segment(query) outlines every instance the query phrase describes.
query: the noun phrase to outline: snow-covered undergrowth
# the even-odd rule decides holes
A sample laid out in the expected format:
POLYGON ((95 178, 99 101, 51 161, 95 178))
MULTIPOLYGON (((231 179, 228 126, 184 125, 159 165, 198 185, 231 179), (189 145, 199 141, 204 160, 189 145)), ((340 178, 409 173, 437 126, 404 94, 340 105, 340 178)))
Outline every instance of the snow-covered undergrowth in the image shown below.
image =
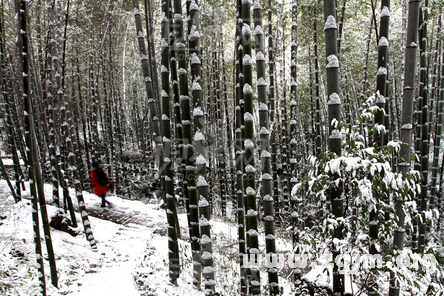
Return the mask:
MULTIPOLYGON (((42 239, 42 247, 44 255, 47 287, 48 295, 141 295, 137 287, 141 262, 144 257, 151 260, 150 266, 157 271, 150 285, 154 290, 155 295, 161 295, 162 291, 167 291, 167 295, 193 295, 193 288, 186 283, 186 279, 177 287, 169 286, 168 269, 164 261, 167 257, 167 238, 164 234, 165 228, 165 213, 154 204, 145 204, 138 201, 128 201, 112 195, 108 198, 116 206, 111 209, 101 209, 99 200, 95 195, 84 192, 85 203, 90 210, 90 219, 93 233, 98 246, 98 252, 93 252, 83 234, 76 237, 51 228, 51 233, 59 278, 57 290, 51 284, 46 248, 42 239), (121 221, 130 221, 124 225, 93 217, 93 213, 104 217, 112 215, 122 216, 121 221)), ((26 199, 15 205, 5 181, 0 180, 0 282, 0 295, 40 295, 39 291, 33 237, 30 200, 26 199)), ((51 185, 45 184, 45 194, 50 203, 51 185)), ((47 208, 50 217, 57 209, 48 204, 47 208)), ((80 215, 76 213, 79 229, 82 230, 80 215)), ((71 196, 74 197, 74 191, 70 190, 71 196)), ((30 194, 25 190, 24 197, 30 194)))
MULTIPOLYGON (((333 263, 330 255, 334 245, 340 252, 345 273, 345 291, 352 295, 366 295, 370 279, 375 280, 374 286, 381 295, 387 295, 391 272, 400 283, 402 295, 444 295, 444 241, 443 232, 437 228, 438 211, 434 209, 420 213, 415 200, 419 195, 420 175, 414 171, 404 176, 393 170, 392 162, 400 144, 392 142, 386 147, 374 148, 364 148, 363 126, 352 131, 344 129, 343 154, 339 157, 329 155, 309 159, 309 174, 296 185, 292 193, 292 213, 284 213, 297 221, 295 229, 284 223, 275 231, 277 254, 286 258, 293 253, 292 233, 296 228, 296 248, 300 256, 305 256, 305 263, 300 268, 301 285, 297 288, 292 284, 295 270, 285 262, 279 268, 279 284, 283 295, 331 295, 333 263), (396 222, 395 201, 400 198, 404 199, 406 237, 403 251, 393 251, 393 233, 397 227, 396 222), (428 222, 427 243, 422 252, 416 252, 417 246, 413 244, 414 221, 424 216, 428 222), (329 195, 332 190, 339 190, 345 205, 344 217, 338 218, 331 214, 329 195), (378 239, 372 239, 369 234, 369 214, 375 209, 378 225, 378 239), (381 257, 372 268, 365 264, 372 245, 381 257), (341 238, 334 238, 334 230, 341 228, 341 238)), ((117 295, 174 296, 191 295, 200 296, 205 294, 193 288, 192 262, 186 215, 180 214, 181 237, 179 241, 181 273, 176 286, 170 285, 168 275, 168 239, 166 235, 166 214, 156 203, 150 204, 122 199, 113 195, 108 198, 116 205, 113 209, 100 209, 98 198, 91 193, 83 192, 89 214, 93 233, 98 246, 98 252, 93 252, 83 234, 75 237, 57 230, 51 232, 59 277, 58 288, 52 287, 44 242, 43 247, 48 295, 117 295)), ((30 202, 27 198, 18 204, 14 203, 5 181, 0 180, 0 295, 39 295, 30 202)), ((239 280, 240 264, 238 253, 237 224, 231 215, 223 220, 218 216, 211 219, 216 290, 221 295, 239 295, 239 280)), ((267 277, 265 263, 261 262, 262 295, 267 295, 267 277)), ((370 120, 376 109, 370 102, 363 114, 364 122, 370 120)), ((265 254, 265 241, 263 228, 259 226, 261 255, 265 254)), ((52 192, 51 185, 45 185, 45 194, 50 204, 52 192)), ((57 210, 54 206, 48 206, 49 216, 57 210)), ((74 191, 70 188, 70 196, 75 199, 74 191)), ((77 221, 82 221, 77 213, 77 221)))
POLYGON ((15 206, 11 212, 11 206, 12 200, 5 197, 5 195, 0 195, 0 282, 0 295, 20 295, 18 289, 26 292, 31 295, 36 293, 36 287, 33 282, 36 276, 36 268, 32 265, 34 264, 33 257, 34 250, 32 249, 33 243, 27 241, 28 237, 25 238, 21 237, 19 229, 17 227, 6 227, 12 224, 11 217, 17 217, 20 211, 24 208, 23 204, 15 206), (17 274, 21 274, 18 278, 17 274))
MULTIPOLYGON (((182 231, 182 240, 179 240, 180 254, 181 273, 178 284, 179 288, 169 284, 167 278, 168 265, 167 258, 166 245, 165 244, 160 252, 155 246, 160 245, 162 238, 153 238, 153 241, 149 243, 143 260, 136 269, 135 275, 135 279, 138 286, 143 295, 149 296, 154 295, 205 295, 204 292, 197 291, 192 288, 192 274, 193 270, 189 237, 185 231, 182 231), (159 278, 159 273, 163 275, 159 278)), ((227 221, 223 221, 219 218, 211 219, 212 231, 214 265, 216 277, 216 292, 220 295, 239 295, 240 285, 240 264, 238 252, 237 224, 227 221)), ((280 270, 281 277, 279 282, 281 289, 283 295, 292 295, 292 288, 289 282, 291 278, 290 272, 283 266, 280 270)), ((288 253, 291 248, 291 242, 286 238, 277 239, 277 248, 280 253, 288 253)), ((268 281, 264 261, 261 267, 261 283, 263 287, 267 286, 268 281)), ((180 225, 187 225, 186 219, 186 215, 179 215, 180 225)), ((263 254, 266 251, 264 241, 259 247, 263 254)), ((266 288, 264 288, 263 295, 268 295, 266 288)), ((167 242, 163 241, 163 245, 167 242)))
MULTIPOLYGON (((2 218, 0 230, 1 241, 0 244, 0 295, 40 295, 39 290, 32 227, 31 208, 29 200, 24 200, 16 205, 12 198, 5 198, 5 195, 1 195, 2 218)), ((56 255, 57 265, 60 287, 59 291, 51 285, 47 284, 47 290, 49 295, 61 295, 69 293, 70 288, 79 278, 90 272, 94 272, 100 265, 100 259, 97 253, 90 251, 85 239, 71 237, 69 234, 53 230, 51 234, 56 255)), ((47 260, 46 250, 44 249, 45 266, 47 283, 51 282, 49 275, 49 268, 47 260)), ((55 207, 49 206, 48 209, 49 213, 55 212, 55 207)))
MULTIPOLYGON (((442 266, 444 262, 444 236, 438 226, 439 210, 434 208, 421 212, 418 206, 421 188, 421 173, 412 170, 403 175, 393 169, 400 147, 400 143, 390 142, 385 146, 365 148, 366 137, 373 127, 373 116, 378 109, 374 104, 374 96, 366 102, 360 125, 352 129, 342 128, 342 155, 327 154, 309 159, 310 166, 309 173, 293 188, 292 197, 294 206, 292 215, 298 222, 296 236, 298 252, 306 257, 309 263, 322 260, 323 252, 337 250, 340 254, 338 260, 346 281, 354 282, 352 294, 365 295, 371 285, 378 294, 387 294, 391 277, 399 281, 402 293, 406 295, 444 295, 444 275, 442 266), (427 220, 427 239, 423 250, 419 250, 417 237, 418 223, 422 218, 427 220), (404 250, 398 250, 393 247, 395 231, 405 233, 404 250), (337 217, 332 214, 333 203, 331 197, 334 193, 342 203, 341 215, 337 217), (398 214, 395 209, 399 200, 404 201, 402 207, 405 220, 401 227, 396 223, 398 214), (370 235, 370 229, 377 231, 377 235, 370 235), (371 266, 369 259, 375 260, 375 266, 371 266), (369 123, 370 128, 366 128, 363 123, 369 123)), ((332 258, 329 267, 320 272, 319 267, 303 269, 303 273, 314 273, 321 276, 315 282, 318 286, 331 285, 327 274, 332 274, 332 258)))
MULTIPOLYGON (((101 215, 105 214, 110 215, 114 213, 133 218, 134 222, 124 225, 93 217, 90 212, 90 220, 94 236, 98 246, 98 252, 93 252, 83 234, 76 237, 51 228, 51 233, 59 278, 58 289, 52 287, 44 242, 42 238, 48 295, 169 295, 205 295, 192 286, 192 263, 190 246, 185 213, 179 215, 182 237, 179 241, 180 249, 181 274, 177 286, 170 285, 168 275, 168 260, 165 211, 159 208, 157 204, 145 204, 138 201, 125 200, 113 195, 108 199, 116 205, 113 209, 103 209, 99 207, 99 200, 95 195, 83 192, 87 208, 101 215)), ((0 257, 0 295, 39 295, 37 274, 33 236, 30 200, 26 199, 16 205, 10 195, 5 181, 0 180, 0 257)), ((211 221, 213 233, 212 237, 215 260, 217 291, 222 295, 237 295, 239 287, 239 268, 237 230, 237 224, 217 218, 211 221)), ((291 244, 285 239, 279 239, 276 245, 281 252, 290 250, 291 244)), ((291 295, 291 288, 285 277, 281 279, 283 295, 291 295)), ((45 184, 45 193, 49 203, 52 189, 50 184, 45 184)), ((55 207, 47 205, 49 216, 56 211, 55 207)), ((260 281, 265 285, 268 280, 265 273, 260 281)), ((79 224, 79 229, 82 230, 80 215, 76 213, 79 224)), ((289 271, 281 270, 283 274, 289 275, 289 271)), ((70 190, 71 196, 74 197, 74 191, 70 190)), ((26 190, 24 196, 30 195, 26 190)))
MULTIPOLYGON (((99 201, 95 195, 84 192, 85 202, 94 210, 136 217, 140 223, 118 224, 90 216, 93 232, 98 244, 99 252, 93 252, 83 234, 74 238, 66 233, 52 229, 51 233, 56 256, 59 279, 59 289, 51 287, 45 247, 44 253, 48 295, 204 295, 192 287, 192 261, 185 213, 179 215, 182 238, 180 242, 182 271, 177 286, 170 285, 168 277, 166 224, 165 212, 155 204, 144 204, 138 201, 124 200, 114 195, 108 198, 117 206, 113 209, 102 209, 98 207, 99 201)), ((6 181, 0 181, 0 295, 38 295, 38 285, 36 272, 30 201, 26 199, 16 205, 9 195, 6 181)), ((304 280, 314 283, 319 287, 331 288, 331 262, 325 255, 332 241, 327 230, 329 223, 317 225, 313 204, 305 203, 309 211, 305 216, 307 224, 300 234, 301 249, 308 255, 307 265, 302 272, 304 280)), ((239 283, 239 264, 237 248, 237 225, 231 221, 223 221, 217 217, 212 220, 213 244, 215 260, 217 291, 222 295, 238 295, 239 283)), ((347 242, 356 250, 367 253, 368 237, 364 230, 366 222, 362 221, 340 244, 347 242)), ((354 275, 346 277, 347 291, 362 295, 366 294, 362 286, 365 280, 366 269, 361 269, 354 275)), ((288 255, 293 250, 289 231, 280 229, 276 232, 278 253, 288 255)), ((294 295, 294 288, 290 283, 294 272, 287 265, 280 268, 280 284, 284 295, 294 295)), ((415 280, 422 289, 433 281, 433 276, 421 271, 421 263, 408 273, 411 281, 415 280)), ((430 239, 428 250, 437 256, 442 250, 438 240, 430 239)), ((387 271, 384 267, 376 271, 381 277, 381 286, 386 288, 387 271)), ((51 185, 45 185, 45 192, 47 197, 51 196, 51 185)), ((267 282, 267 275, 262 271, 261 280, 264 287, 267 282)), ((442 285, 434 284, 435 291, 443 291, 442 285)), ((53 206, 47 206, 50 215, 56 210, 53 206)), ((406 247, 407 252, 413 259, 415 255, 406 247)), ((326 291, 319 290, 318 295, 327 295, 326 291)), ((392 237, 388 234, 385 240, 390 241, 392 237)), ((265 249, 262 238, 261 251, 265 249)), ((385 262, 391 258, 387 254, 385 262)), ((262 294, 266 294, 265 287, 262 294)))
POLYGON ((422 255, 412 250, 413 219, 419 215, 415 199, 418 193, 416 185, 419 179, 417 174, 406 177, 392 171, 388 162, 380 162, 377 158, 380 154, 373 149, 361 150, 363 154, 358 157, 353 154, 325 160, 313 159, 311 175, 296 186, 293 191, 293 199, 297 200, 296 214, 300 221, 298 237, 300 253, 306 256, 308 262, 322 261, 329 258, 326 271, 321 267, 304 269, 307 274, 314 273, 320 277, 315 280, 318 286, 331 286, 328 275, 332 273, 331 251, 334 245, 344 257, 341 261, 346 280, 354 282, 352 293, 366 293, 370 272, 378 281, 376 286, 379 293, 386 295, 391 271, 400 282, 403 291, 420 295, 441 295, 435 293, 444 293, 444 274, 441 265, 443 261, 443 238, 436 229, 438 214, 437 210, 430 210, 425 213, 433 231, 427 235, 427 244, 422 255), (407 235, 404 251, 393 250, 393 234, 397 228, 395 208, 396 198, 405 198, 406 230, 407 235), (340 188, 345 206, 344 217, 336 218, 331 212, 331 203, 328 197, 331 191, 340 188), (376 210, 376 220, 379 228, 377 241, 373 241, 369 234, 369 216, 372 209, 376 210), (372 269, 366 265, 371 257, 370 248, 373 243, 381 258, 372 269), (333 236, 335 229, 340 229, 342 237, 338 239, 333 236), (326 252, 330 257, 324 257, 326 252))

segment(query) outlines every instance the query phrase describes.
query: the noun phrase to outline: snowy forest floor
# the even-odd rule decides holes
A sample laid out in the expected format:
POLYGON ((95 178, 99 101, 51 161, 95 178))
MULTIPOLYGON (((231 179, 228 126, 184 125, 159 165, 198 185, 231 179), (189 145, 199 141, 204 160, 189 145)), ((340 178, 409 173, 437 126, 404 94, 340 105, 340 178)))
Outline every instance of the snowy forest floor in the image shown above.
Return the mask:
MULTIPOLYGON (((145 204, 139 201, 131 201, 112 195, 107 198, 115 205, 110 209, 100 207, 100 199, 93 194, 84 192, 84 197, 91 223, 94 236, 98 246, 98 252, 93 252, 83 234, 76 237, 51 228, 51 234, 55 252, 59 277, 59 289, 50 287, 49 266, 45 268, 49 295, 141 295, 136 286, 137 277, 142 274, 145 278, 145 283, 153 293, 144 295, 201 295, 193 290, 190 284, 179 281, 179 287, 171 286, 168 282, 167 254, 166 249, 167 243, 164 211, 154 204, 145 204), (140 265, 147 251, 151 250, 150 264, 140 265)), ((0 291, 1 295, 33 295, 38 294, 32 226, 31 208, 28 191, 23 192, 24 200, 16 205, 9 193, 9 189, 5 181, 0 180, 0 239, 0 255, 2 259, 0 265, 0 286, 6 291, 0 291)), ((52 195, 50 185, 45 185, 45 194, 47 198, 52 195)), ((55 206, 48 205, 48 215, 51 216, 56 210, 55 206)), ((76 213, 80 230, 82 230, 80 215, 76 213)), ((45 246, 42 238, 42 251, 46 254, 45 246)), ((75 196, 71 190, 71 197, 75 196)), ((185 221, 181 221, 182 227, 185 221)))
MULTIPOLYGON (((45 262, 48 295, 124 295, 128 296, 135 295, 205 295, 192 287, 192 264, 186 214, 178 214, 182 237, 179 241, 181 261, 181 274, 176 287, 170 284, 168 278, 166 223, 165 213, 156 202, 146 203, 124 199, 115 195, 107 197, 115 206, 110 209, 100 207, 100 199, 92 193, 83 192, 84 197, 91 223, 94 237, 97 242, 98 252, 93 252, 83 234, 74 237, 64 232, 51 228, 51 233, 59 278, 57 290, 51 284, 46 248, 42 237, 42 246, 45 262)), ((31 204, 28 191, 23 191, 24 201, 15 204, 5 181, 0 179, 0 277, 0 295, 38 295, 38 287, 31 213, 31 204)), ((213 238, 213 245, 217 278, 217 291, 224 295, 237 295, 239 265, 237 261, 237 225, 217 218, 212 220, 213 238)), ((48 204, 47 208, 49 218, 58 209, 51 205, 52 185, 45 184, 45 194, 48 204)), ((281 240, 279 247, 283 250, 290 250, 292 246, 281 240)), ((288 283, 281 283, 284 288, 284 295, 289 295, 290 287, 288 283)), ((83 230, 80 214, 76 212, 79 230, 83 230)), ((74 191, 70 188, 70 195, 74 199, 74 191)), ((266 283, 266 275, 262 280, 266 283)))
MULTIPOLYGON (((83 195, 94 235, 98 248, 96 252, 91 249, 83 233, 80 214, 76 212, 80 235, 74 237, 67 233, 51 228, 51 233, 58 274, 58 289, 52 286, 46 248, 43 237, 41 238, 47 284, 47 295, 55 296, 60 295, 87 296, 107 295, 144 296, 202 296, 205 294, 192 287, 192 262, 186 214, 178 214, 181 231, 181 239, 179 239, 181 273, 177 286, 170 285, 168 275, 168 242, 165 210, 160 208, 156 200, 145 202, 129 200, 112 194, 106 198, 114 204, 113 208, 100 208, 100 198, 84 190, 83 195)), ((0 180, 0 295, 10 296, 23 295, 30 296, 39 295, 35 250, 33 239, 32 209, 28 191, 23 192, 23 201, 15 204, 5 180, 0 180)), ((221 295, 239 295, 239 272, 237 228, 234 217, 229 214, 227 218, 212 217, 211 224, 215 273, 216 277, 216 291, 221 295)), ((331 287, 331 267, 322 264, 310 269, 302 278, 318 288, 331 287)), ((291 282, 292 276, 289 266, 279 269, 279 283, 283 296, 293 295, 291 282)), ((278 229, 276 242, 278 253, 283 254, 291 253, 292 243, 285 229, 278 229)), ((47 200, 48 217, 51 217, 58 209, 52 205, 52 185, 45 183, 45 196, 47 200)), ((366 296, 365 289, 357 284, 350 285, 350 278, 345 277, 346 291, 355 295, 366 296)), ((261 274, 261 284, 265 287, 267 280, 266 272, 261 274)), ((74 190, 70 188, 70 195, 76 205, 74 190)), ((315 295, 330 295, 326 290, 315 295)), ((263 241, 260 246, 261 251, 265 250, 263 241)), ((261 295, 268 295, 264 287, 261 295)), ((41 226, 41 237, 44 231, 41 226)))

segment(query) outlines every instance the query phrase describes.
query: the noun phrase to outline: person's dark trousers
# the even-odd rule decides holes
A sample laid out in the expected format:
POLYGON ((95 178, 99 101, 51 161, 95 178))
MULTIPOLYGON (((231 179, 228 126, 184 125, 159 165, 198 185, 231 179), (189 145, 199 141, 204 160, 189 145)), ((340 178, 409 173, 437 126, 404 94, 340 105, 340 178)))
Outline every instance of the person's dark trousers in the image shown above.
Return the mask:
POLYGON ((102 201, 101 207, 106 207, 106 194, 101 195, 98 197, 101 197, 102 201))

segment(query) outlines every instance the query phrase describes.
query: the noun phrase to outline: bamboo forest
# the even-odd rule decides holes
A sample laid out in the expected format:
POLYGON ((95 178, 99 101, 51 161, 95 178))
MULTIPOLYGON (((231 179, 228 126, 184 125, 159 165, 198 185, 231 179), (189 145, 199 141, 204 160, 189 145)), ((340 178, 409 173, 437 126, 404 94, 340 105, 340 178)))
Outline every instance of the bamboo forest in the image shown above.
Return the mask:
POLYGON ((444 35, 442 28, 444 1, 438 0, 207 0, 0 0, 0 295, 142 295, 146 296, 221 295, 444 296, 444 163, 443 122, 444 100, 444 35))

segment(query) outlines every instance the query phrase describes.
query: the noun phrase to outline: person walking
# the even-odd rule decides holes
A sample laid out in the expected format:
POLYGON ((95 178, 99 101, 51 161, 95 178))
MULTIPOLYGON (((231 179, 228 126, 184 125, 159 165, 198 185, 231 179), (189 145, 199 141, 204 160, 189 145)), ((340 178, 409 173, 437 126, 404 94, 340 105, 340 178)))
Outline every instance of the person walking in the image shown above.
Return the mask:
POLYGON ((110 207, 112 207, 112 203, 111 203, 107 200, 106 199, 106 193, 108 192, 109 188, 108 189, 109 180, 106 174, 99 164, 98 162, 94 161, 91 165, 90 180, 93 185, 94 189, 94 194, 95 194, 102 199, 101 207, 106 207, 106 203, 110 207))

